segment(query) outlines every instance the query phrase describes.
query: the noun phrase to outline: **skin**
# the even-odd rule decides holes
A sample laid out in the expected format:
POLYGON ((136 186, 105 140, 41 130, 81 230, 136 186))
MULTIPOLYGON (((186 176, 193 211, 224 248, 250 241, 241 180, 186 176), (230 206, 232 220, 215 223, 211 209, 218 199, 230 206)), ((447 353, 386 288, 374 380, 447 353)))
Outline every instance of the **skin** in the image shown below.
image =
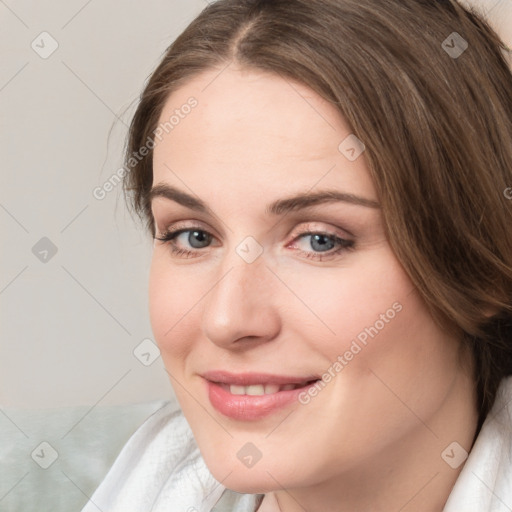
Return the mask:
POLYGON ((197 107, 155 145, 154 153, 154 185, 166 183, 205 201, 214 214, 195 211, 161 196, 151 201, 157 236, 175 227, 203 230, 212 235, 211 244, 200 249, 186 232, 173 241, 178 248, 195 251, 191 257, 171 253, 171 243, 155 240, 150 276, 150 312, 153 331, 177 397, 211 473, 223 485, 238 492, 266 493, 260 511, 441 511, 463 465, 453 470, 440 455, 454 441, 469 452, 477 424, 474 389, 468 360, 461 360, 460 342, 437 325, 386 240, 381 209, 340 202, 319 205, 280 216, 265 213, 266 204, 299 193, 336 190, 379 202, 363 155, 350 162, 337 147, 352 132, 335 108, 307 87, 275 75, 231 65, 219 74, 221 68, 201 73, 169 96, 160 118, 163 123, 193 95, 198 101, 197 107), (402 308, 307 405, 296 403, 257 421, 238 421, 221 415, 210 403, 202 373, 209 370, 307 376, 324 374, 364 328, 371 326, 396 302, 402 308), (325 233, 355 242, 353 248, 328 256, 314 245, 307 231, 325 233), (235 248, 249 235, 263 247, 263 253, 250 265, 240 257, 235 248), (240 462, 236 453, 249 441, 262 453, 262 458, 250 469, 240 462), (323 253, 323 261, 313 258, 323 253))

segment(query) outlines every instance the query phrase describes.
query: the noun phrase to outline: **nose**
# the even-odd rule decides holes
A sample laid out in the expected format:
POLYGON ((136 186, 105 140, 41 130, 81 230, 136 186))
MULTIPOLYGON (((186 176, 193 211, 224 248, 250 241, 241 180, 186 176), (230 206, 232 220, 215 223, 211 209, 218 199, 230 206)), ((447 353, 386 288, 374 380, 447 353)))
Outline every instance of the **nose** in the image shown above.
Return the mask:
POLYGON ((266 267, 262 256, 252 263, 245 262, 235 254, 229 261, 225 261, 221 271, 212 285, 211 290, 205 298, 202 320, 202 326, 205 336, 215 344, 224 348, 238 349, 247 348, 256 344, 270 341, 276 337, 281 328, 281 320, 276 305, 275 278, 272 282, 272 274, 266 267))

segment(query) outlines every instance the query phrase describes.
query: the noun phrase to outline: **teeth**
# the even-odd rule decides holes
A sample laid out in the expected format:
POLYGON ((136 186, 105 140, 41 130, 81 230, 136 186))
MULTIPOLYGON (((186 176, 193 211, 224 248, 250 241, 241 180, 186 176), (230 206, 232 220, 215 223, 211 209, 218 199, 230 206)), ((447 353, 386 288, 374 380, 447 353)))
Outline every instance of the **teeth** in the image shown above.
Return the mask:
POLYGON ((285 391, 295 389, 304 385, 305 384, 288 384, 280 386, 276 384, 267 384, 263 385, 260 384, 256 385, 251 385, 247 386, 237 385, 229 385, 229 392, 234 395, 245 395, 260 396, 268 394, 272 394, 276 393, 280 391, 285 391))
POLYGON ((265 394, 272 394, 276 393, 280 390, 280 386, 276 384, 266 384, 265 387, 265 394))
POLYGON ((249 395, 253 395, 257 396, 265 394, 264 387, 263 385, 249 385, 251 386, 246 386, 246 394, 249 395))
POLYGON ((230 392, 235 395, 241 395, 246 394, 245 390, 245 386, 233 385, 231 385, 230 388, 230 392))

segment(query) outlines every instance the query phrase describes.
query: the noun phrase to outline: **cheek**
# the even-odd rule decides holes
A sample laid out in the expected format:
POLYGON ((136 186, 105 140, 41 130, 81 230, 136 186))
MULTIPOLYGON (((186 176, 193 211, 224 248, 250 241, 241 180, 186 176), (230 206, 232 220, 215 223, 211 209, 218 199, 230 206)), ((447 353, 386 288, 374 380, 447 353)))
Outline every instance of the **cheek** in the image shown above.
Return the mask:
POLYGON ((307 272, 302 272, 299 277, 290 273, 282 279, 289 283, 301 301, 293 301, 295 305, 289 312, 294 316, 294 325, 307 325, 309 331, 305 337, 310 340, 318 340, 321 333, 322 345, 330 349, 330 355, 337 356, 339 352, 348 349, 352 340, 359 338, 363 342, 373 334, 388 331, 391 324, 400 323, 404 304, 413 289, 412 283, 388 247, 386 246, 356 257, 353 264, 349 264, 344 268, 315 268, 307 272))
POLYGON ((199 325, 194 315, 194 308, 200 301, 203 292, 191 281, 191 277, 177 269, 173 271, 165 255, 155 250, 151 265, 149 280, 149 306, 150 320, 155 340, 160 349, 165 364, 182 358, 190 349, 190 329, 194 325, 199 325))
POLYGON ((331 362, 336 360, 339 355, 343 357, 342 368, 333 380, 331 399, 334 410, 353 410, 353 421, 360 426, 357 433, 347 433, 347 438, 356 443, 359 436, 376 436, 372 426, 378 421, 381 426, 381 443, 388 442, 390 437, 403 435, 406 430, 414 426, 416 420, 410 409, 422 418, 430 418, 440 406, 453 383, 457 366, 456 340, 452 339, 435 323, 424 302, 401 269, 389 273, 374 289, 377 294, 374 299, 369 298, 357 312, 357 317, 352 319, 345 335, 342 321, 337 322, 341 335, 335 349, 331 349, 328 355, 331 362))

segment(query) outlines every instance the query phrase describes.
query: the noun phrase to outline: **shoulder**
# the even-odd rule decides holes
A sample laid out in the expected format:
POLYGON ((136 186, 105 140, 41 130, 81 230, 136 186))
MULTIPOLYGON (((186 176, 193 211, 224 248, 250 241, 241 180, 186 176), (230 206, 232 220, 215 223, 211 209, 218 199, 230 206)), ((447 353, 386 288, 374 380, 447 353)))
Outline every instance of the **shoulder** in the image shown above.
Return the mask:
POLYGON ((443 512, 459 512, 463 510, 470 512, 491 512, 510 511, 512 504, 512 440, 512 375, 502 380, 492 409, 486 419, 445 506, 443 512))
POLYGON ((95 512, 99 509, 105 512, 142 512, 140 511, 165 512, 172 510, 180 510, 194 512, 208 512, 214 510, 224 510, 222 504, 226 503, 231 511, 254 511, 256 495, 239 495, 228 490, 213 478, 200 453, 190 428, 179 406, 173 402, 162 402, 161 406, 142 424, 125 445, 105 478, 81 512, 95 512))
POLYGON ((176 403, 168 401, 161 403, 160 407, 141 425, 124 446, 108 473, 82 512, 98 511, 98 507, 106 512, 121 511, 125 512, 145 510, 151 510, 165 488, 170 476, 184 463, 193 463, 198 454, 198 450, 188 424, 176 403))
POLYGON ((181 458, 186 457, 189 452, 195 448, 191 431, 178 405, 174 402, 166 401, 150 416, 145 420, 128 441, 114 464, 109 474, 122 469, 124 478, 132 473, 143 470, 141 462, 156 464, 167 463, 175 463, 181 458))

